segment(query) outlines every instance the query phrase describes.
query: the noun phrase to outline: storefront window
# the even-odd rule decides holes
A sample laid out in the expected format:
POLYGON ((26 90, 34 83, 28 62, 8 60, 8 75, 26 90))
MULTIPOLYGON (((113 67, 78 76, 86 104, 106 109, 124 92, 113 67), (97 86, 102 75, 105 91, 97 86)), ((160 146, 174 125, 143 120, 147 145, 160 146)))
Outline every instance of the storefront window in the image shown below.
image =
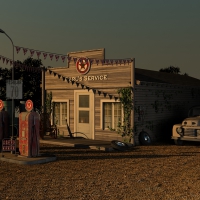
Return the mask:
POLYGON ((66 118, 68 117, 67 114, 67 102, 54 102, 53 107, 53 124, 60 125, 58 126, 66 125, 66 118))
POLYGON ((118 126, 119 122, 123 121, 122 120, 122 112, 121 103, 119 102, 103 102, 103 129, 110 129, 108 128, 114 129, 116 130, 118 126))

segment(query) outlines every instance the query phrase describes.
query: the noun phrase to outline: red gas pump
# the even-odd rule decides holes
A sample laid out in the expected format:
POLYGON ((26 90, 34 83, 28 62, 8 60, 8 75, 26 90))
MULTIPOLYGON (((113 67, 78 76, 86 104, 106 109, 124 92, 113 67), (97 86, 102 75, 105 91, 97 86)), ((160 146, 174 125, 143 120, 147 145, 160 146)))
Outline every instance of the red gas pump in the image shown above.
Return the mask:
POLYGON ((31 157, 35 157, 39 156, 39 141, 40 119, 40 115, 32 110, 33 108, 33 104, 31 100, 27 100, 26 103, 26 108, 27 112, 21 112, 19 115, 19 152, 21 156, 31 157))
POLYGON ((2 100, 0 100, 0 141, 5 138, 8 138, 9 136, 9 117, 8 112, 4 110, 4 105, 2 100))

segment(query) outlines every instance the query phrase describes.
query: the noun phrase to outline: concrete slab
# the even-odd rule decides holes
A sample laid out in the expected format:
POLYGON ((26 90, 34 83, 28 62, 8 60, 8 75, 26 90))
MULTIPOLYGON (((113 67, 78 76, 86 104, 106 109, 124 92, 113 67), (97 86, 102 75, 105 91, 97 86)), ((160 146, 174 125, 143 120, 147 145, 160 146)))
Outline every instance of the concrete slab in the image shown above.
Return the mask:
POLYGON ((69 147, 80 148, 91 149, 103 151, 113 151, 113 148, 111 146, 111 142, 109 141, 94 140, 90 139, 78 138, 69 138, 65 137, 54 139, 49 137, 45 137, 44 140, 40 140, 40 143, 56 145, 66 146, 69 147))
POLYGON ((12 154, 9 152, 2 152, 0 155, 0 161, 3 161, 13 163, 26 165, 30 165, 41 164, 51 162, 56 160, 56 156, 50 155, 41 154, 41 155, 37 157, 33 157, 29 158, 22 156, 17 155, 19 154, 12 154))

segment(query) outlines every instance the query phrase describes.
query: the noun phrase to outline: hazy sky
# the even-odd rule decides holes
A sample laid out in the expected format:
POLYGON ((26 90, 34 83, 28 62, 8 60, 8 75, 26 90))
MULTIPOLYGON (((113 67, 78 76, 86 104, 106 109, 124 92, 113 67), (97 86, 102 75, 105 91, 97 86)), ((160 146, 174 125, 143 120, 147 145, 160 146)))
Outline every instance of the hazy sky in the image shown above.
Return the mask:
MULTIPOLYGON (((156 70, 167 67, 171 65, 180 67, 182 73, 187 73, 192 77, 200 78, 200 66, 199 62, 200 58, 200 0, 17 0, 0 0, 0 27, 12 38, 14 45, 42 51, 62 54, 66 54, 70 52, 76 51, 105 48, 107 59, 136 58, 136 67, 145 69, 156 70)), ((4 34, 0 34, 0 55, 12 59, 12 50, 10 41, 4 34)), ((52 61, 48 58, 42 61, 44 65, 50 65, 54 67, 61 66, 66 66, 66 63, 52 61)), ((24 57, 22 49, 19 54, 15 53, 15 58, 22 61, 27 58, 29 54, 24 57)), ((0 67, 9 67, 0 61, 0 67)))

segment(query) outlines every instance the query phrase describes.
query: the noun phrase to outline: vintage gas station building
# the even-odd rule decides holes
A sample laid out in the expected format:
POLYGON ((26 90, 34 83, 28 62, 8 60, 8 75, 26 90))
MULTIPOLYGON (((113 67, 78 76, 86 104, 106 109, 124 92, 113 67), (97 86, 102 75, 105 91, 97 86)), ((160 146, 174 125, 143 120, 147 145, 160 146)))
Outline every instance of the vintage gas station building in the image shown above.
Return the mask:
POLYGON ((69 134, 66 127, 66 118, 72 132, 79 132, 84 133, 76 135, 98 140, 122 140, 121 136, 109 129, 115 129, 123 117, 122 108, 117 91, 120 88, 132 87, 134 95, 134 108, 131 117, 132 128, 134 126, 134 135, 135 143, 139 144, 140 135, 144 132, 148 133, 152 140, 156 141, 164 135, 171 134, 171 125, 187 116, 187 111, 191 106, 199 104, 200 96, 200 80, 187 76, 135 68, 135 58, 125 59, 105 59, 105 49, 96 49, 87 51, 73 52, 68 54, 68 66, 64 67, 48 68, 45 74, 45 87, 47 93, 52 92, 53 110, 51 120, 52 124, 56 124, 59 130, 59 134, 65 136, 69 134))

